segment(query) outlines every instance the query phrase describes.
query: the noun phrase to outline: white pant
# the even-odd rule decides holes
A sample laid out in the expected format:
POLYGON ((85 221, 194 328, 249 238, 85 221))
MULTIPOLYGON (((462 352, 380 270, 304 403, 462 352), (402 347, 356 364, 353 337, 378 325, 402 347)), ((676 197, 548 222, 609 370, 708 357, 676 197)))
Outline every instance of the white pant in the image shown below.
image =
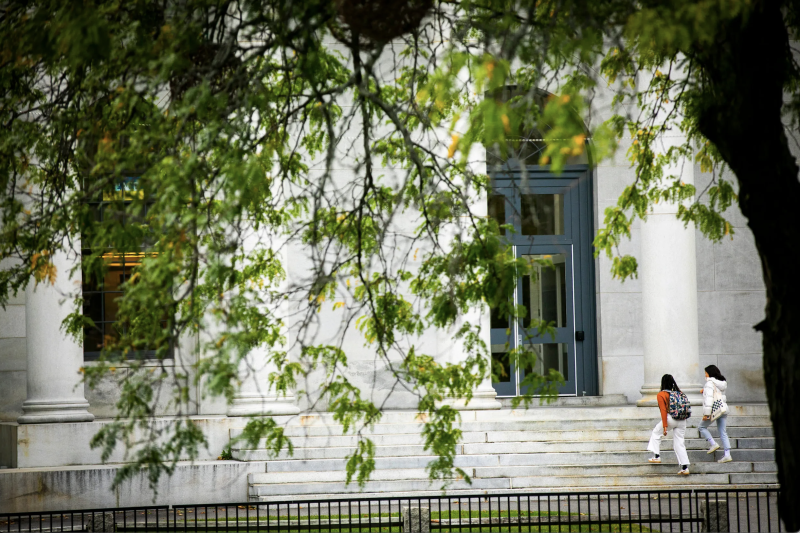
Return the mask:
MULTIPOLYGON (((667 423, 668 429, 673 429, 673 448, 677 456, 679 464, 684 465, 690 464, 684 441, 686 425, 686 420, 676 420, 667 414, 667 423)), ((647 449, 655 454, 660 454, 660 446, 661 440, 664 435, 663 423, 659 420, 652 433, 647 449)))

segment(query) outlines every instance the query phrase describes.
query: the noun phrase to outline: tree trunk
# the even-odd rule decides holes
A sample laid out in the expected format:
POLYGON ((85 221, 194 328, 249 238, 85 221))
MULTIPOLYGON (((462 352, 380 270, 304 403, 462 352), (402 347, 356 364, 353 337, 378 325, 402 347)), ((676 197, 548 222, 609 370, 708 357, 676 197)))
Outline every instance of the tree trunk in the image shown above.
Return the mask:
POLYGON ((739 185, 739 204, 753 233, 761 261, 767 296, 766 319, 754 327, 763 334, 764 369, 768 400, 774 429, 779 482, 781 486, 780 510, 789 531, 800 531, 800 455, 797 450, 800 442, 800 265, 796 259, 800 254, 800 185, 797 165, 790 151, 781 118, 784 84, 789 75, 790 52, 787 32, 778 4, 763 2, 747 17, 729 24, 713 47, 694 50, 692 55, 702 66, 708 81, 707 99, 701 107, 699 129, 714 143, 737 178, 739 185))

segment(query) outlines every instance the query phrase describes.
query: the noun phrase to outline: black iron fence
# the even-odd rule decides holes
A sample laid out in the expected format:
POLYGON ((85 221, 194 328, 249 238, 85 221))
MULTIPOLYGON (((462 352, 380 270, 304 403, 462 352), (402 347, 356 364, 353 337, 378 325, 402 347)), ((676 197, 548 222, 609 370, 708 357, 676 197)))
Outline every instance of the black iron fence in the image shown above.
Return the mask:
POLYGON ((0 514, 0 533, 81 531, 152 532, 363 532, 422 532, 426 531, 513 532, 613 531, 624 532, 669 531, 783 531, 777 502, 779 489, 743 490, 687 490, 592 492, 552 494, 446 495, 431 497, 320 500, 201 505, 182 505, 0 514))

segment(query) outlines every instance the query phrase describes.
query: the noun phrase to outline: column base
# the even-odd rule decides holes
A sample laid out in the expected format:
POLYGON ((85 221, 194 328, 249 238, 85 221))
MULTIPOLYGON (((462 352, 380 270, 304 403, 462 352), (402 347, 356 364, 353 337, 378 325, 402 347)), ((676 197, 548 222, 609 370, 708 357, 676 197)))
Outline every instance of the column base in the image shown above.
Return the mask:
POLYGON ((473 392, 473 395, 468 404, 464 398, 446 398, 445 403, 449 404, 453 409, 460 410, 498 410, 502 408, 502 403, 496 399, 497 394, 493 387, 489 386, 489 391, 482 386, 473 392))
POLYGON ((86 401, 62 400, 44 401, 34 401, 26 400, 22 405, 24 414, 17 418, 17 422, 21 424, 62 423, 89 422, 94 421, 94 415, 88 412, 89 403, 86 401))
POLYGON ((233 402, 228 409, 227 415, 232 417, 237 416, 285 415, 294 415, 299 414, 300 410, 298 406, 294 404, 294 396, 278 397, 266 397, 256 393, 251 394, 237 394, 234 398, 233 402))
MULTIPOLYGON (((661 391, 660 384, 644 384, 640 390, 642 398, 635 403, 640 407, 658 407, 656 395, 661 391)), ((681 387, 682 392, 684 392, 689 400, 691 406, 703 406, 702 385, 693 383, 681 387)))

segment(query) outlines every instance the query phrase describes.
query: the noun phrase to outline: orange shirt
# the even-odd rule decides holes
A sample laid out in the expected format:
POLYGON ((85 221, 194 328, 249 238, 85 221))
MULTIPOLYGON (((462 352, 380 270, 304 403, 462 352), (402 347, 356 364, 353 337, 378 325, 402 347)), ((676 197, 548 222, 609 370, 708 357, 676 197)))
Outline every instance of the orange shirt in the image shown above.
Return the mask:
POLYGON ((670 395, 668 391, 662 391, 657 394, 658 407, 659 406, 663 427, 667 429, 667 416, 669 407, 669 403, 670 395))

